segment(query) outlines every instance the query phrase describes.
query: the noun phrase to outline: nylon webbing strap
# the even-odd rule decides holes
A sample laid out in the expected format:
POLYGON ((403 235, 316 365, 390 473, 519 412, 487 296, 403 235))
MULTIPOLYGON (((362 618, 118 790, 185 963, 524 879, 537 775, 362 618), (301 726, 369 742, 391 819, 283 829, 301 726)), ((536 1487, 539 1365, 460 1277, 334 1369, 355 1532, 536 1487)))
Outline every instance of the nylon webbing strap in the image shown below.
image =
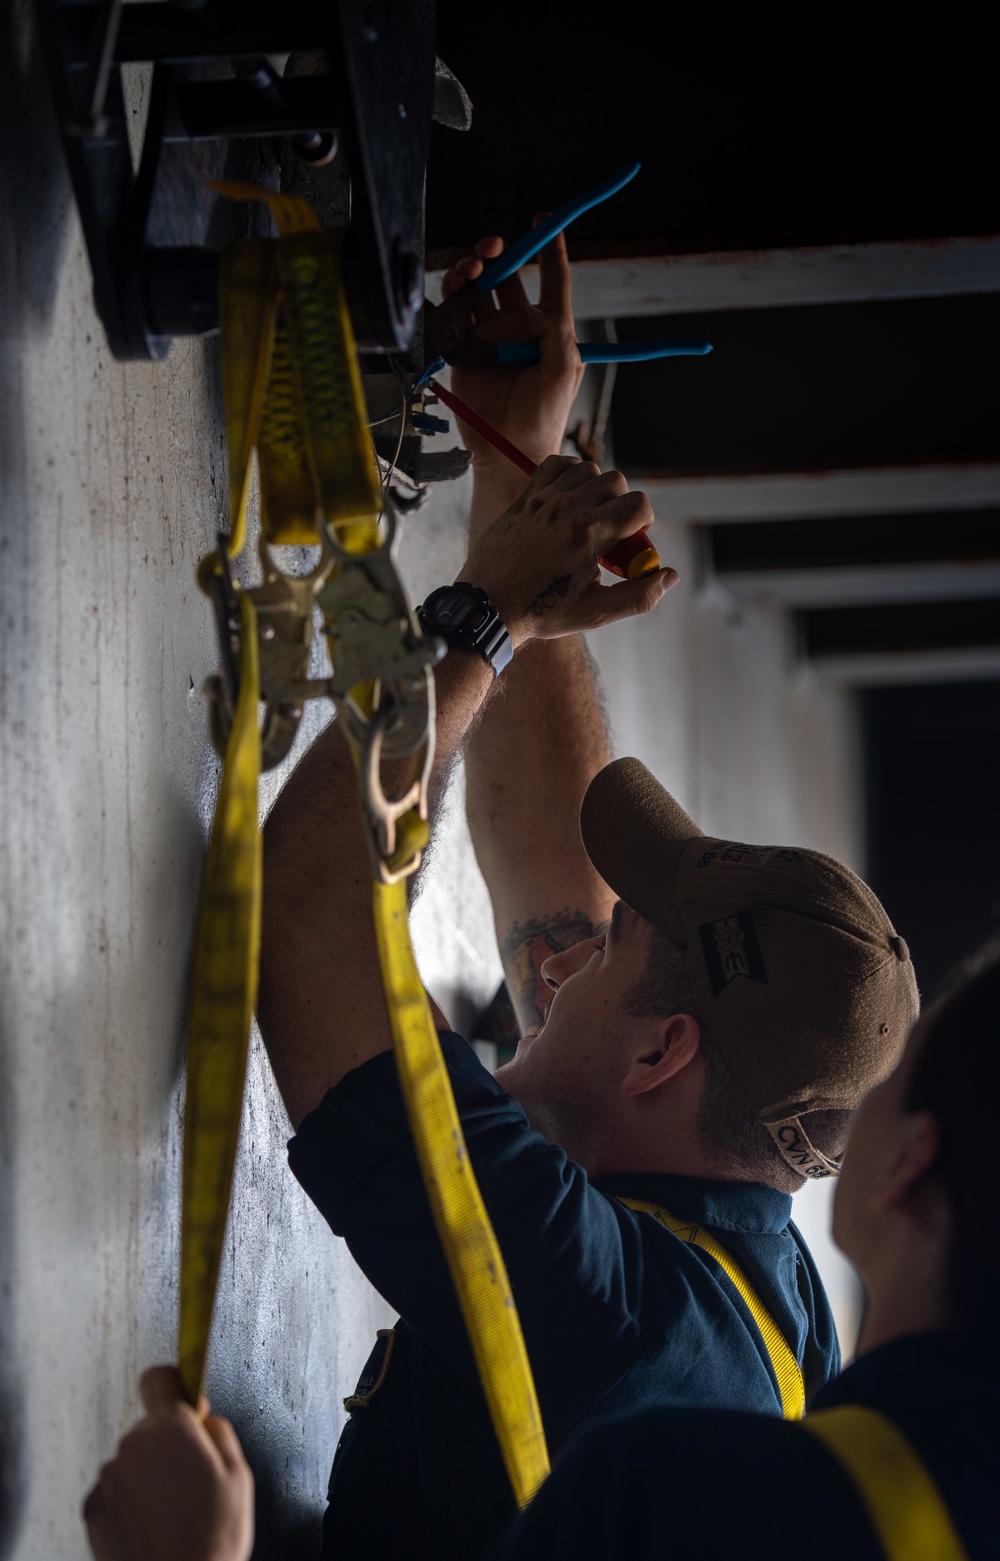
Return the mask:
POLYGON ((813 1413, 804 1420, 803 1428, 821 1441, 846 1472, 858 1490, 888 1561, 967 1561, 967 1554, 939 1491, 923 1463, 902 1433, 882 1414, 861 1405, 844 1405, 813 1413))
POLYGON ((220 790, 203 870, 196 929, 188 1018, 188 1047, 183 1168, 179 1338, 179 1366, 187 1397, 194 1406, 199 1402, 238 1138, 251 1015, 256 996, 260 936, 262 864, 257 805, 260 747, 258 724, 259 679, 255 615, 252 603, 244 596, 240 601, 242 628, 239 696, 228 741, 220 790))
POLYGON ((421 1170, 467 1328, 504 1461, 519 1507, 525 1507, 548 1474, 548 1459, 540 1412, 522 1333, 503 1258, 483 1202, 467 1150, 439 1040, 413 954, 408 927, 406 882, 374 885, 375 926, 400 1079, 421 1170))
MULTIPOLYGON (((259 938, 259 881, 257 696, 285 711, 318 693, 332 695, 357 766, 373 869, 373 914, 395 1055, 417 1155, 507 1470, 519 1505, 526 1505, 548 1472, 544 1433, 528 1359, 503 1260, 469 1160, 446 1066, 409 937, 406 883, 426 842, 426 785, 433 748, 433 649, 419 635, 392 564, 391 542, 380 535, 378 478, 366 429, 360 374, 340 276, 339 235, 322 231, 306 203, 243 186, 218 186, 235 199, 267 199, 279 228, 279 241, 243 240, 229 247, 220 264, 223 383, 230 462, 231 535, 218 557, 203 560, 200 578, 221 603, 227 590, 239 599, 240 677, 215 825, 206 863, 191 1006, 182 1257, 181 1361, 188 1398, 198 1401, 236 1147, 259 938), (257 453, 264 543, 319 542, 323 559, 305 583, 285 577, 264 545, 265 585, 241 591, 229 581, 227 560, 243 548, 252 458, 257 453), (256 879, 252 897, 237 872, 236 853, 212 853, 215 839, 238 796, 243 861, 252 832, 256 879), (198 1061, 213 1003, 227 1012, 226 1066, 210 1079, 198 1061), (314 602, 322 612, 333 665, 327 682, 304 681, 314 602), (416 756, 422 775, 401 798, 386 798, 378 777, 382 757, 416 756), (208 931, 228 931, 226 981, 208 931), (211 1124, 225 1121, 227 1151, 210 1150, 211 1124), (237 918, 238 886, 255 910, 237 918), (260 643, 251 598, 261 614, 260 643), (258 648, 263 687, 257 687, 258 648)), ((218 729, 231 719, 222 686, 212 689, 218 729)), ((219 606, 225 637, 234 620, 219 606)))
POLYGON ((801 1420, 805 1409, 805 1391, 802 1371, 796 1358, 780 1330, 743 1271, 731 1256, 709 1232, 694 1222, 679 1220, 658 1204, 620 1196, 619 1201, 636 1211, 649 1214, 682 1240, 707 1252, 723 1270, 740 1295, 760 1333, 778 1383, 784 1419, 801 1420))

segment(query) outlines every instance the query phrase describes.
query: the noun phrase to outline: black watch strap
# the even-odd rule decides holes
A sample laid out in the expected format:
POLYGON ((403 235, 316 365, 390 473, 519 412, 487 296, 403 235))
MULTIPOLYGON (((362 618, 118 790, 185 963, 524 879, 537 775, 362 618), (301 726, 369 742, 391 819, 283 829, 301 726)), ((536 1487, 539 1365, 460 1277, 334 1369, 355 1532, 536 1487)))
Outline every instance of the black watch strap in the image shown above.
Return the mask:
POLYGON ((466 582, 457 582, 453 585, 440 587, 431 593, 416 611, 422 628, 426 634, 443 638, 448 646, 473 650, 481 654, 497 675, 507 666, 513 655, 513 649, 507 629, 485 591, 466 582))

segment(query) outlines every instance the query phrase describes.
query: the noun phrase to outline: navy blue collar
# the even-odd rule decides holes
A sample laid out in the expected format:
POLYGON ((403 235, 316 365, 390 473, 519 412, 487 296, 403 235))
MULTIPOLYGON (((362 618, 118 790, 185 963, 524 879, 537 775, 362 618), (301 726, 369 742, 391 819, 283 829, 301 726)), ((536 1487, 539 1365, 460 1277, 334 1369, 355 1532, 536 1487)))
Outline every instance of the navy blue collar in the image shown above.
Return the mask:
POLYGON ((965 1404, 980 1413, 987 1402, 996 1404, 1000 1395, 1000 1343, 986 1332, 969 1329, 916 1334, 901 1337, 864 1354, 817 1393, 809 1408, 818 1409, 844 1403, 861 1403, 884 1409, 926 1408, 935 1405, 955 1407, 965 1404))
POLYGON ((612 1196, 632 1197, 660 1204, 677 1218, 691 1220, 715 1229, 750 1235, 780 1235, 786 1231, 791 1217, 792 1195, 761 1184, 718 1181, 661 1173, 628 1172, 597 1177, 592 1180, 599 1191, 612 1196))

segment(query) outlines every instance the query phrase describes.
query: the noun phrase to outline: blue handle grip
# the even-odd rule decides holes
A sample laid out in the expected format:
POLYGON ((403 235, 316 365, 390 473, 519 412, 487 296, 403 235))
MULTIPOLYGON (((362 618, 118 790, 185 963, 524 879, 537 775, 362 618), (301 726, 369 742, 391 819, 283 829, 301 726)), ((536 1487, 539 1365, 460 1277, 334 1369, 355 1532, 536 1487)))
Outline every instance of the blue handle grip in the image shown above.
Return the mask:
MULTIPOLYGON (((673 339, 668 340, 627 343, 578 343, 582 363, 609 363, 643 361, 667 357, 692 355, 703 356, 713 351, 712 344, 706 341, 689 339, 673 339)), ((504 343, 497 346, 497 363, 506 366, 531 364, 540 361, 540 350, 537 343, 504 343)))
POLYGON ((635 177, 642 164, 635 162, 626 165, 613 176, 584 194, 570 201, 549 216, 495 260, 489 263, 474 284, 482 294, 489 293, 535 255, 558 233, 583 213, 614 195, 635 177))

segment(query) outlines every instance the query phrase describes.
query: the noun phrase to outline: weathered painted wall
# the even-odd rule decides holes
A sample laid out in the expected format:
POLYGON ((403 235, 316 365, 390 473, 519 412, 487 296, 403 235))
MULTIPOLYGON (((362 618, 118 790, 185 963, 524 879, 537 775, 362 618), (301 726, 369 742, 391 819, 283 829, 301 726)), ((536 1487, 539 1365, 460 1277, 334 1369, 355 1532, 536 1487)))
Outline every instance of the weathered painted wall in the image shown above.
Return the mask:
MULTIPOLYGON (((177 345, 165 364, 121 366, 110 360, 90 304, 88 269, 22 5, 3 11, 0 190, 0 1252, 0 1556, 34 1561, 85 1556, 79 1504, 98 1467, 136 1413, 138 1372, 174 1355, 184 987, 200 860, 219 770, 207 744, 201 684, 216 660, 208 606, 194 585, 194 567, 222 523, 223 465, 214 346, 177 345)), ((619 750, 641 753, 706 827, 752 838, 794 839, 857 859, 849 717, 839 696, 812 694, 788 675, 779 620, 756 607, 735 621, 725 603, 699 602, 692 587, 687 531, 666 527, 660 549, 683 566, 686 581, 655 617, 597 638, 619 750)), ((221 1282, 209 1385, 217 1408, 233 1416, 259 1473, 262 1501, 260 1555, 310 1554, 342 1407, 385 1309, 304 1199, 285 1167, 286 1117, 255 1039, 230 1234, 221 1282)), ((459 1022, 469 1024, 500 978, 487 898, 462 824, 460 777, 415 926, 427 981, 459 1022)), ((456 487, 407 520, 402 562, 415 599, 454 573, 461 559, 460 515, 467 495, 456 487)))
MULTIPOLYGON (((85 1555, 80 1500, 137 1410, 136 1380, 143 1366, 174 1357, 185 978, 203 842, 219 770, 207 744, 202 682, 215 665, 214 627, 193 575, 221 523, 224 472, 214 343, 176 346, 166 364, 121 366, 110 360, 91 306, 89 273, 24 9, 4 10, 0 240, 0 833, 0 1264, 0 1446, 3 1452, 1 1553, 29 1561, 85 1555)), ((309 1553, 343 1409, 384 1308, 298 1189, 283 1161, 288 1122, 256 1042, 208 1387, 217 1406, 235 1418, 262 1480, 262 1554, 309 1553)))

